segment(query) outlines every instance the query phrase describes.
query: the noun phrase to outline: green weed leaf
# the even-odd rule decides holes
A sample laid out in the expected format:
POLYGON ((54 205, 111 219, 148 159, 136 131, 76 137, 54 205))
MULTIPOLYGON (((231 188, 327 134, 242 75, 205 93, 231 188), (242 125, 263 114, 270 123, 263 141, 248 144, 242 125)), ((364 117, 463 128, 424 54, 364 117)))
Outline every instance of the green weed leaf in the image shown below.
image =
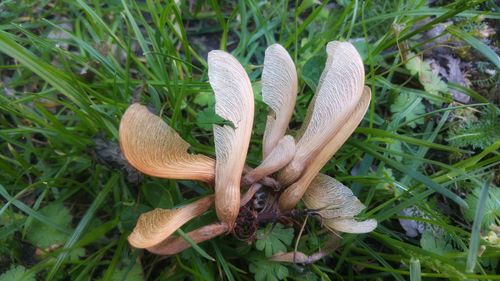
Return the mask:
POLYGON ((209 92, 202 92, 198 94, 197 94, 193 101, 196 104, 202 106, 213 106, 215 103, 215 97, 213 93, 209 92))
POLYGON ((461 121, 452 126, 449 131, 447 140, 452 146, 464 148, 469 146, 478 149, 484 149, 493 144, 496 140, 500 139, 500 116, 498 113, 487 110, 485 114, 482 114, 479 119, 474 116, 462 116, 463 122, 461 121))
POLYGON ((203 129, 209 131, 211 131, 214 124, 223 126, 224 125, 228 125, 234 128, 234 126, 231 121, 226 120, 219 116, 215 113, 215 108, 213 107, 210 107, 206 108, 197 114, 196 121, 198 126, 203 129))
POLYGON ((441 79, 438 75, 432 72, 430 65, 428 62, 422 60, 422 58, 412 53, 409 53, 410 58, 405 65, 412 75, 418 75, 420 83, 421 83, 426 91, 431 94, 437 95, 440 93, 444 93, 448 91, 447 85, 441 79))
POLYGON ((144 184, 141 188, 142 193, 143 193, 146 200, 150 205, 156 208, 163 208, 168 209, 174 206, 173 200, 169 190, 160 184, 155 182, 149 182, 144 184))
MULTIPOLYGON (((490 188, 488 192, 488 196, 484 205, 483 204, 484 211, 484 215, 481 226, 484 230, 488 229, 490 225, 495 223, 496 218, 500 216, 500 188, 490 188)), ((466 219, 472 222, 474 220, 475 212, 477 208, 478 200, 481 189, 479 186, 473 189, 472 193, 466 196, 465 200, 469 206, 469 208, 464 210, 464 214, 466 219)))
POLYGON ((32 273, 27 273, 25 268, 22 266, 12 266, 9 270, 0 275, 0 281, 35 281, 35 275, 32 273))
POLYGON ((135 263, 132 268, 129 268, 125 267, 118 270, 114 273, 111 279, 113 281, 143 281, 144 279, 142 272, 142 268, 140 264, 136 263, 135 263))
POLYGON ((440 235, 434 232, 430 231, 425 231, 422 235, 420 242, 421 247, 426 250, 434 253, 439 255, 443 255, 444 253, 453 251, 453 249, 451 245, 447 243, 446 242, 444 238, 440 235))
POLYGON ((275 281, 282 280, 287 277, 289 273, 287 268, 279 263, 271 261, 265 259, 261 259, 251 263, 249 267, 250 272, 255 273, 255 281, 275 281))
POLYGON ((265 256, 269 257, 279 252, 287 252, 287 246, 291 245, 293 238, 293 229, 289 228, 284 228, 284 226, 280 224, 276 224, 276 225, 270 232, 269 227, 263 230, 258 230, 257 235, 256 248, 261 251, 264 250, 265 256))
MULTIPOLYGON (((391 140, 388 144, 387 148, 392 151, 403 153, 402 143, 398 140, 391 140)), ((395 154, 390 156, 392 157, 398 161, 402 161, 403 159, 404 158, 400 155, 395 154)))
MULTIPOLYGON (((68 239, 69 235, 40 222, 36 220, 34 220, 31 225, 28 233, 27 238, 31 243, 37 247, 44 249, 56 244, 63 244, 68 239)), ((68 209, 61 203, 53 203, 41 209, 39 212, 46 217, 50 218, 59 225, 65 228, 68 232, 71 231, 70 222, 71 224, 72 217, 68 209)))
POLYGON ((412 108, 409 107, 414 101, 415 97, 413 97, 407 93, 400 93, 397 97, 394 103, 390 107, 392 113, 399 115, 401 119, 410 120, 416 119, 414 121, 407 123, 411 128, 415 128, 416 126, 424 123, 424 119, 421 118, 417 119, 419 116, 425 114, 425 107, 421 102, 417 104, 412 108))
POLYGON ((317 55, 310 58, 305 64, 301 72, 301 76, 305 83, 315 92, 317 86, 326 61, 326 55, 317 55))

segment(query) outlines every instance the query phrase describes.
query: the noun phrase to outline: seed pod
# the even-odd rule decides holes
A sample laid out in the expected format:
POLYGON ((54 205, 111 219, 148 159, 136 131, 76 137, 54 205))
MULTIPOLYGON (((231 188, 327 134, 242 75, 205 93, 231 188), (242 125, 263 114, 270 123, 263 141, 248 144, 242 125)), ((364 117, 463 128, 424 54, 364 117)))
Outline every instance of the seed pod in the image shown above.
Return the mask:
POLYGON ((264 102, 270 107, 270 111, 267 120, 263 141, 263 159, 266 159, 278 143, 284 136, 293 112, 296 100, 298 84, 297 74, 293 61, 287 51, 280 44, 274 44, 266 49, 265 53, 264 66, 262 76, 262 97, 264 102))
POLYGON ((216 157, 215 202, 217 215, 220 220, 228 225, 229 229, 233 229, 240 207, 240 181, 250 140, 253 120, 254 108, 253 92, 249 78, 242 66, 234 57, 224 51, 211 51, 208 55, 208 71, 209 81, 215 93, 215 111, 221 117, 233 123, 233 126, 227 125, 222 126, 214 125, 214 136, 216 157))
POLYGON ((136 225, 132 233, 129 235, 128 240, 131 245, 137 248, 148 248, 158 244, 170 236, 170 235, 187 222, 196 217, 202 214, 210 208, 214 201, 213 196, 207 196, 185 206, 175 209, 160 209, 158 208, 146 213, 144 213, 140 216, 136 225))
POLYGON ((375 219, 371 219, 363 221, 358 221, 352 218, 345 218, 343 219, 336 219, 326 220, 323 222, 325 226, 331 230, 336 231, 355 234, 366 233, 373 231, 377 226, 377 222, 375 219))
POLYGON ((372 231, 377 225, 377 221, 373 219, 362 221, 358 221, 353 218, 366 208, 351 191, 351 190, 333 178, 323 174, 318 174, 311 183, 304 195, 303 200, 307 208, 317 211, 324 226, 333 231, 337 231, 351 233, 364 233, 372 231))
MULTIPOLYGON (((162 255, 171 255, 179 253, 192 246, 182 237, 177 237, 170 237, 166 239, 162 242, 152 247, 147 248, 147 250, 155 254, 162 255)), ((207 225, 187 233, 187 235, 191 240, 197 244, 211 239, 224 233, 228 231, 228 225, 221 223, 216 223, 214 224, 207 225)))
POLYGON ((308 108, 313 111, 308 114, 307 121, 304 125, 303 133, 297 143, 296 152, 294 158, 280 173, 278 179, 285 187, 297 180, 301 175, 303 171, 320 153, 324 147, 337 133, 345 124, 346 120, 358 103, 363 91, 364 79, 364 67, 360 55, 351 43, 334 41, 329 43, 326 48, 328 56, 325 68, 320 78, 317 92, 313 100, 314 104, 308 108))
POLYGON ((335 179, 323 174, 318 174, 310 184, 302 199, 308 209, 317 210, 322 219, 333 219, 338 218, 353 217, 359 214, 365 207, 353 193, 350 189, 335 179))
POLYGON ((148 175, 164 178, 177 179, 187 179, 198 180, 208 182, 213 181, 215 174, 215 161, 207 156, 188 153, 189 144, 185 141, 159 117, 149 112, 146 107, 136 103, 131 105, 124 114, 121 120, 119 129, 121 150, 129 163, 138 170, 148 175))
POLYGON ((301 264, 310 264, 315 262, 321 259, 330 253, 322 251, 320 251, 316 252, 311 255, 307 255, 302 252, 296 252, 278 253, 270 257, 270 260, 278 262, 283 262, 301 264))
POLYGON ((279 170, 289 163, 292 159, 295 153, 295 142, 292 136, 286 135, 280 140, 271 152, 264 160, 259 166, 249 172, 244 176, 243 183, 246 185, 250 185, 275 172, 279 170))
POLYGON ((280 252, 270 257, 270 260, 280 262, 284 262, 304 264, 308 264, 313 263, 319 260, 328 255, 336 249, 340 244, 340 237, 332 235, 328 239, 326 244, 318 251, 310 255, 309 256, 301 252, 295 251, 297 252, 290 252, 284 253, 280 252))
POLYGON ((280 210, 285 211, 293 209, 300 200, 304 194, 311 182, 321 169, 330 159, 345 142, 359 124, 365 114, 371 99, 371 92, 369 88, 365 86, 363 94, 358 104, 347 118, 343 120, 343 125, 334 137, 325 145, 321 151, 311 162, 303 172, 301 178, 286 189, 281 195, 279 201, 280 210))

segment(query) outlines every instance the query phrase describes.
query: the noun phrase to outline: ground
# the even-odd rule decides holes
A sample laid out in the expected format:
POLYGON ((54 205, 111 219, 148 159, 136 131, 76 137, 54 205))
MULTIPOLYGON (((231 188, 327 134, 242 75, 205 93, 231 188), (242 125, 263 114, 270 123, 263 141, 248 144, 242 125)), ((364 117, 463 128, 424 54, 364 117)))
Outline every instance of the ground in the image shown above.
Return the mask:
MULTIPOLYGON (((499 50, 499 7, 496 1, 302 1, 25 1, 4 0, 0 5, 0 226, 0 280, 285 280, 498 280, 500 195, 498 185, 500 181, 499 50), (360 126, 322 171, 347 185, 367 208, 359 217, 378 220, 378 227, 371 233, 360 235, 333 234, 322 228, 318 217, 299 206, 301 211, 286 217, 265 215, 258 228, 253 224, 238 235, 225 235, 171 257, 161 257, 131 247, 126 241, 140 214, 155 208, 171 208, 212 192, 208 185, 196 182, 159 179, 138 173, 122 156, 118 140, 118 126, 125 109, 138 100, 159 115, 191 145, 191 152, 214 156, 212 124, 223 122, 214 112, 214 96, 207 77, 207 52, 216 48, 230 51, 247 70, 255 93, 256 111, 247 164, 253 167, 260 164, 262 139, 268 107, 262 102, 260 80, 265 47, 278 42, 288 50, 299 73, 299 93, 289 132, 294 135, 302 122, 326 60, 325 45, 332 40, 350 41, 362 56, 366 71, 365 84, 372 89, 372 102, 360 126), (293 251, 295 247, 308 255, 326 247, 332 236, 339 242, 335 250, 312 264, 294 264, 269 261, 269 257, 281 251, 293 251), (308 219, 299 237, 306 215, 308 219)), ((273 193, 256 195, 239 219, 251 221, 273 193)), ((211 210, 182 227, 186 232, 216 219, 211 210)))

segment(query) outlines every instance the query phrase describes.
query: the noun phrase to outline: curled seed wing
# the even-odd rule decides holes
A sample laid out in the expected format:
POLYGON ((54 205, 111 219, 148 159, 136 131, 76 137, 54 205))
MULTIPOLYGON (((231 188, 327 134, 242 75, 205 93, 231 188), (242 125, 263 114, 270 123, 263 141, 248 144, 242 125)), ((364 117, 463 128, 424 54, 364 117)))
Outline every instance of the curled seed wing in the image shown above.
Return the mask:
POLYGON ((121 119, 119 131, 121 149, 128 162, 134 167, 145 174, 158 177, 176 179, 187 179, 198 180, 208 182, 213 181, 215 174, 215 161, 207 156, 188 153, 189 144, 185 141, 159 117, 149 112, 146 107, 136 103, 131 105, 127 110, 121 119))
POLYGON ((342 121, 343 125, 336 134, 309 164, 302 174, 298 181, 297 181, 285 190, 280 197, 279 202, 280 209, 284 211, 293 209, 302 197, 312 181, 322 168, 346 141, 361 121, 367 110, 371 97, 371 92, 369 88, 365 87, 361 98, 356 106, 350 116, 342 121))
POLYGON ((353 193, 350 189, 335 179, 323 174, 318 174, 310 184, 302 198, 307 208, 317 210, 321 217, 325 219, 341 218, 346 217, 353 217, 359 214, 365 207, 353 193))
POLYGON ((309 256, 301 252, 292 252, 282 253, 280 252, 270 257, 270 260, 281 262, 297 263, 308 264, 313 263, 321 259, 329 254, 335 250, 340 244, 340 240, 339 236, 331 236, 327 241, 325 245, 318 251, 310 255, 309 256))
POLYGON ((155 209, 149 212, 144 213, 140 216, 136 225, 133 231, 128 238, 129 243, 134 247, 139 248, 147 248, 155 245, 163 241, 184 224, 194 218, 202 214, 210 208, 214 201, 213 196, 208 196, 182 207, 175 209, 155 209))
POLYGON ((244 177, 243 182, 246 185, 250 185, 273 173, 277 172, 291 161, 295 153, 295 142, 292 136, 286 135, 279 141, 271 152, 266 157, 260 165, 246 174, 244 177))
POLYGON ((358 200, 357 198, 349 203, 346 200, 346 203, 338 207, 329 207, 321 210, 319 213, 322 218, 329 219, 333 219, 347 217, 352 217, 357 215, 363 210, 367 207, 358 200))
POLYGON ((315 159, 323 148, 344 125, 345 120, 351 113, 358 103, 363 91, 364 79, 364 68, 363 63, 359 54, 351 43, 334 41, 329 43, 326 48, 328 56, 327 62, 321 77, 318 89, 306 128, 297 143, 297 150, 294 158, 280 174, 279 178, 282 185, 289 185, 299 178, 303 170, 314 159, 315 159))
POLYGON ((334 231, 338 231, 348 233, 367 233, 373 231, 377 226, 377 222, 375 219, 371 219, 363 221, 357 221, 352 218, 345 218, 343 219, 331 219, 323 220, 324 225, 328 228, 334 231))
POLYGON ((231 55, 222 51, 211 51, 208 55, 208 71, 209 81, 215 93, 215 111, 221 117, 233 123, 234 127, 227 125, 222 126, 214 125, 214 135, 216 155, 215 200, 216 210, 218 218, 232 229, 239 211, 240 203, 240 183, 251 134, 254 110, 253 90, 247 74, 239 62, 231 55))
POLYGON ((284 136, 293 112, 296 100, 298 84, 297 73, 293 61, 287 51, 280 44, 274 44, 267 48, 265 52, 264 67, 262 75, 262 91, 263 101, 269 106, 271 110, 268 116, 263 142, 263 158, 265 159, 283 137, 284 136))
POLYGON ((310 261, 310 257, 302 252, 296 252, 285 252, 287 253, 280 252, 270 257, 270 260, 278 262, 286 262, 290 263, 307 264, 315 261, 310 261))
MULTIPOLYGON (((192 246, 182 237, 175 236, 177 237, 169 237, 160 243, 154 246, 146 248, 147 250, 155 254, 160 255, 171 255, 179 253, 192 246)), ((187 233, 188 237, 197 244, 211 239, 224 233, 228 231, 228 226, 223 223, 215 223, 197 229, 187 233)))
POLYGON ((296 252, 278 253, 270 257, 270 260, 278 262, 284 262, 300 264, 310 264, 315 262, 321 259, 330 253, 323 251, 319 251, 309 255, 307 255, 301 252, 296 252))

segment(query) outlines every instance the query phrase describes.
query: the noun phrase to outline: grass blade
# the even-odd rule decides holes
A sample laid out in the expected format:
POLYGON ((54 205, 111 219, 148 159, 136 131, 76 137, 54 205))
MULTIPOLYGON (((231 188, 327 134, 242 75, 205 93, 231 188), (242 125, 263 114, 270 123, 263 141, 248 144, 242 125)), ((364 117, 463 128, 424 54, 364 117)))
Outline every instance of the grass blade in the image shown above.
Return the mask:
POLYGON ((483 219, 485 206, 484 205, 488 196, 488 192, 491 181, 490 177, 484 184, 481 190, 479 198, 471 232, 471 237, 467 259, 466 268, 466 272, 473 274, 477 258, 477 254, 479 246, 480 238, 480 233, 481 223, 483 219))
POLYGON ((0 183, 0 195, 5 198, 8 202, 6 205, 9 205, 11 201, 11 203, 25 213, 39 221, 56 229, 64 233, 69 233, 66 229, 55 223, 49 218, 35 211, 26 205, 24 203, 9 195, 6 189, 0 183))
POLYGON ((223 255, 219 249, 218 245, 212 241, 211 242, 217 257, 217 261, 221 266, 225 275, 226 276, 228 281, 235 281, 235 280, 231 271, 229 267, 228 263, 225 259, 223 255))
POLYGON ((379 136, 380 137, 385 137, 393 139, 398 139, 405 142, 416 145, 423 146, 435 149, 459 153, 468 153, 469 151, 457 148, 444 145, 438 144, 424 140, 402 135, 388 131, 380 129, 372 128, 366 128, 358 127, 354 132, 361 133, 367 135, 379 136))
POLYGON ((66 242, 54 265, 48 275, 47 280, 52 280, 59 271, 62 264, 69 254, 71 249, 83 234, 94 215, 105 199, 107 195, 116 184, 118 178, 118 174, 115 174, 108 182, 101 192, 97 196, 80 221, 74 232, 66 242))
POLYGON ((371 148, 367 145, 361 145, 359 141, 355 140, 352 140, 353 145, 360 149, 365 151, 403 173, 411 177, 415 180, 434 190, 439 193, 455 202, 460 206, 464 208, 469 208, 466 202, 456 194, 449 190, 445 188, 428 177, 420 173, 415 170, 385 156, 377 152, 371 148))
POLYGON ((471 35, 462 31, 454 26, 448 26, 447 31, 452 35, 463 40, 469 44, 479 52, 491 62, 500 70, 500 57, 487 45, 482 42, 471 35))
POLYGON ((419 259, 411 258, 410 263, 410 281, 421 281, 421 267, 419 259))
POLYGON ((0 32, 0 51, 17 60, 24 66, 32 71, 65 95, 82 109, 89 109, 89 105, 91 102, 82 98, 78 90, 68 81, 69 77, 61 71, 55 68, 51 65, 39 59, 31 52, 20 45, 10 38, 11 34, 1 31, 0 32))
POLYGON ((185 232, 178 228, 176 232, 191 245, 193 249, 199 253, 200 255, 209 260, 214 261, 216 260, 207 253, 192 240, 185 232))

